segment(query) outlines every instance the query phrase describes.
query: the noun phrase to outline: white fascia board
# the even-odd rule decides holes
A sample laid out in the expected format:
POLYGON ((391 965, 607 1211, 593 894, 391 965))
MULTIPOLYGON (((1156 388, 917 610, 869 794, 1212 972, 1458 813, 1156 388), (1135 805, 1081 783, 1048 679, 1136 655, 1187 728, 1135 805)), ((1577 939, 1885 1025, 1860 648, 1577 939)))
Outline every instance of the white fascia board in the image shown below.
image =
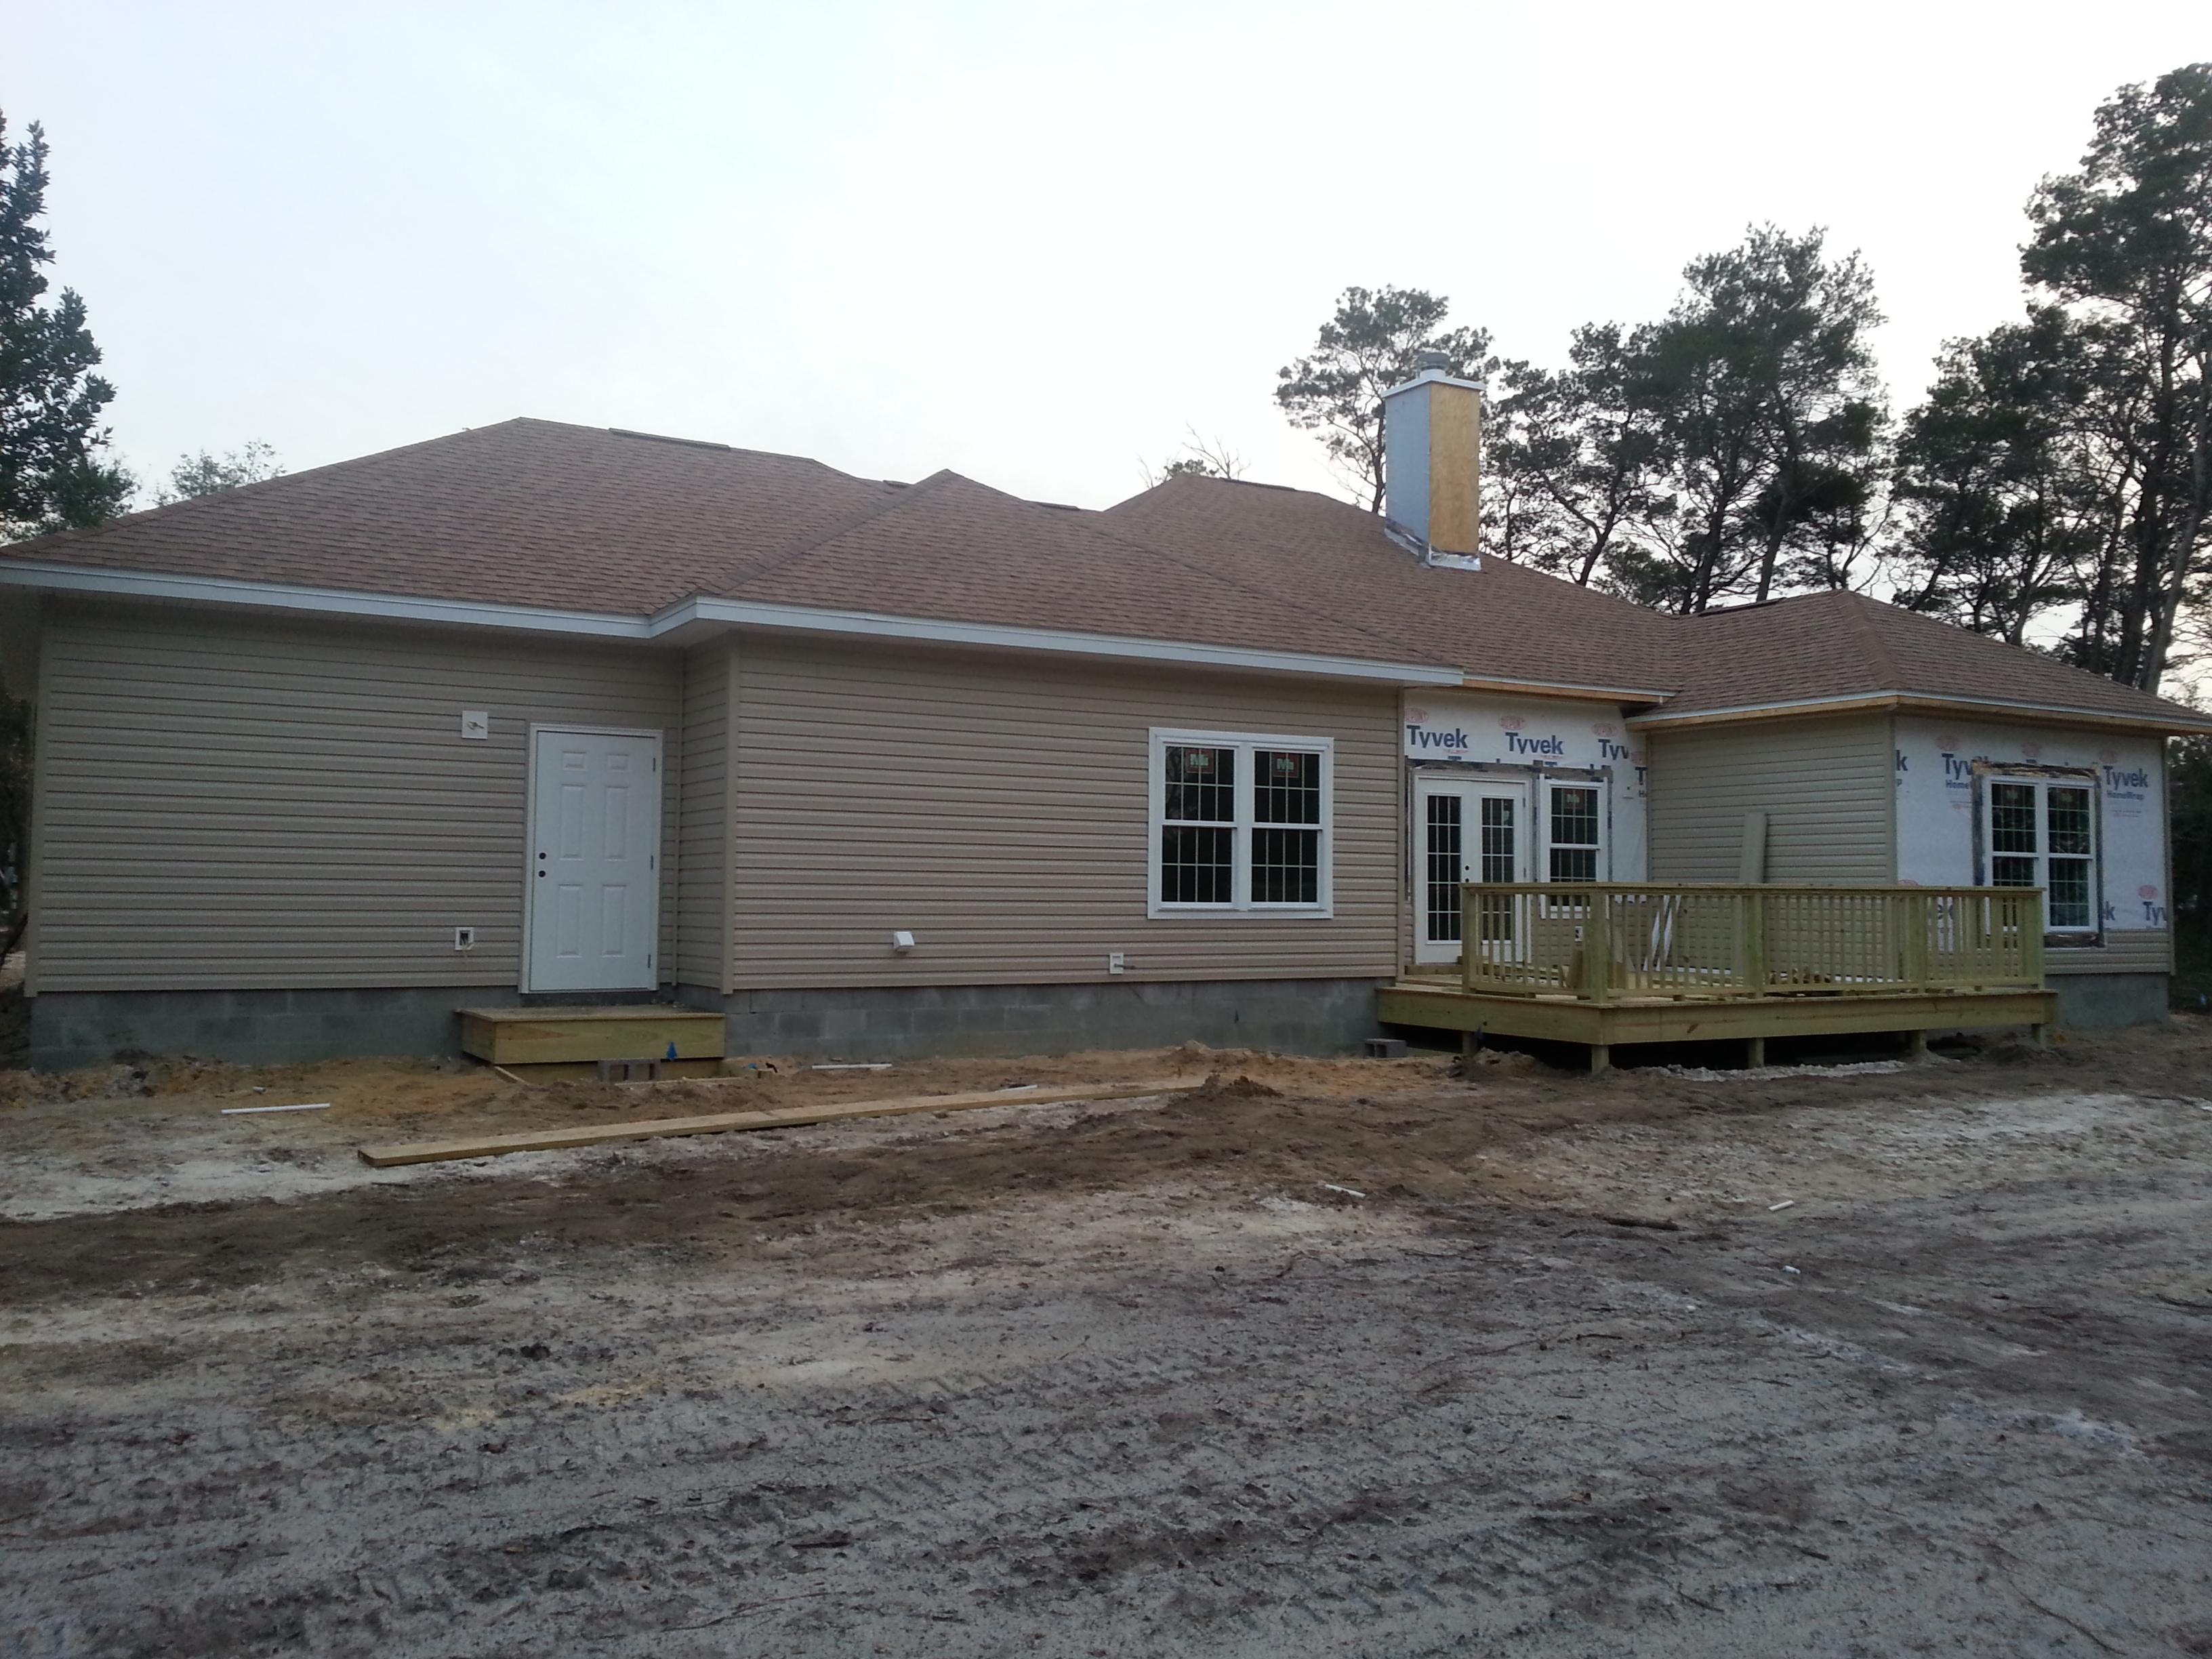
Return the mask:
POLYGON ((1456 668, 1115 635, 966 622, 954 622, 700 597, 662 614, 743 626, 1086 656, 1174 662, 1179 665, 1377 680, 1402 684, 1458 686, 1463 677, 1456 668))
POLYGON ((1467 690, 1531 694, 1569 699, 1617 703, 1661 702, 1674 693, 1668 691, 1544 681, 1465 673, 1462 678, 1467 690))
POLYGON ((392 620, 452 623, 641 640, 653 638, 653 627, 647 618, 538 607, 380 594, 210 577, 76 568, 27 560, 0 560, 0 582, 54 591, 114 597, 179 600, 392 620))
POLYGON ((376 619, 487 627, 650 642, 700 623, 1266 672, 1380 681, 1395 684, 1459 686, 1462 676, 1456 668, 973 623, 962 623, 701 597, 684 599, 648 617, 530 606, 388 595, 221 578, 77 568, 41 561, 0 559, 0 583, 111 597, 179 600, 376 619))
POLYGON ((1817 713, 1824 708, 1861 709, 1876 713, 1893 707, 1905 712, 1950 709, 2028 716, 2039 720, 2137 726, 2148 729, 2178 732, 2212 729, 2212 714, 2194 720, 2150 714, 2130 714, 2072 706, 2033 704, 2000 699, 1887 690, 1838 695, 1827 697, 1689 710, 1670 714, 1664 710, 1628 718, 1626 724, 1637 729, 1712 722, 1735 716, 1779 715, 1799 713, 1817 713))

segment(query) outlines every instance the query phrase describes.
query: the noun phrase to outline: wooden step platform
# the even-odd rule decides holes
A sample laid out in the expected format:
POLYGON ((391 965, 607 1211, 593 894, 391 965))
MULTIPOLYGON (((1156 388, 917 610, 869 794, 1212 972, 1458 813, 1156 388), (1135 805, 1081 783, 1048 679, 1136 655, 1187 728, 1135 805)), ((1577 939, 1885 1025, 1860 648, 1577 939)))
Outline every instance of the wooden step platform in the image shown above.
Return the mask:
POLYGON ((599 1006, 473 1009, 460 1012, 463 1052, 532 1079, 595 1075, 602 1060, 663 1060, 663 1075, 713 1075, 725 1055, 725 1018, 720 1012, 691 1010, 660 1005, 599 1006), (667 1060, 672 1044, 676 1059, 667 1060))

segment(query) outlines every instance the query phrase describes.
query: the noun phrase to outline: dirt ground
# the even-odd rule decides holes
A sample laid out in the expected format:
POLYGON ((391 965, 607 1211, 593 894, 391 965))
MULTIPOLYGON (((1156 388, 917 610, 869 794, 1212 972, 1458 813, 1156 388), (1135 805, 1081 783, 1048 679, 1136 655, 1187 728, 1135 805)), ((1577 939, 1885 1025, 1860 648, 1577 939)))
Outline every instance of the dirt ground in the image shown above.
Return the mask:
POLYGON ((155 1064, 60 1079, 0 1078, 0 1653, 10 1655, 2212 1655, 2212 1025, 2160 1029, 1905 1066, 1570 1076, 1516 1056, 1329 1062, 1184 1050, 822 1073, 791 1066, 668 1089, 520 1088, 478 1070, 369 1064, 277 1071, 155 1064), (1218 1079, 1195 1095, 970 1112, 374 1171, 353 1155, 368 1139, 1018 1084, 1155 1078, 1197 1068, 1218 1079), (313 1102, 329 1111, 222 1117, 223 1106, 313 1102))

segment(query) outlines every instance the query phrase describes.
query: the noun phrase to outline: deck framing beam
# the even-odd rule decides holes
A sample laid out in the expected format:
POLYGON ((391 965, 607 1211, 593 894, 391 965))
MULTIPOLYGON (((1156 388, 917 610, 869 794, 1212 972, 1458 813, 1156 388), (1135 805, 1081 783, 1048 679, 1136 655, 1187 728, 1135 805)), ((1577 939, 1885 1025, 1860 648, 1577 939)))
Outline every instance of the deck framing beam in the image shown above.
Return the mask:
POLYGON ((2023 990, 1894 995, 1800 996, 1594 1004, 1563 999, 1484 994, 1452 988, 1401 985, 1378 992, 1378 1015, 1382 1024, 1562 1041, 1607 1048, 1620 1045, 1729 1040, 1765 1042, 1771 1038, 2015 1026, 2045 1028, 2056 1020, 2056 994, 2049 991, 2023 990))

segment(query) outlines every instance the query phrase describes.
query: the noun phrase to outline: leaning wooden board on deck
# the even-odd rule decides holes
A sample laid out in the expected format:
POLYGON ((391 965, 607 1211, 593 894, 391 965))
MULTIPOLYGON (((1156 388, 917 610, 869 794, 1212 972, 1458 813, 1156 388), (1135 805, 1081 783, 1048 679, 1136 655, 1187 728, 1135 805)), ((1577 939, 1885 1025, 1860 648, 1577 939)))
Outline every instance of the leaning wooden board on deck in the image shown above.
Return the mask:
POLYGON ((1057 1088, 1024 1088, 830 1103, 817 1106, 753 1109, 686 1117, 641 1120, 435 1141, 388 1144, 360 1148, 358 1156, 373 1168, 474 1158, 534 1151, 562 1150, 623 1141, 800 1126, 852 1118, 971 1109, 997 1106, 1064 1103, 1128 1098, 1191 1091, 1205 1079, 1188 1076, 1153 1081, 1057 1088))

